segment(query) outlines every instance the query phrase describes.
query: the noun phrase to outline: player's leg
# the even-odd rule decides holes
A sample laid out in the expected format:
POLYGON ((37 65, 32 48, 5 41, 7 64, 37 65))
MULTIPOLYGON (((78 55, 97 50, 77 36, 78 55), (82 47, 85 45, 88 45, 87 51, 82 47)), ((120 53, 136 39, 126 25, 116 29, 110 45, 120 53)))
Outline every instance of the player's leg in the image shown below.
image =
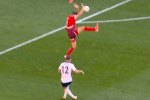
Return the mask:
POLYGON ((62 99, 66 100, 67 96, 67 90, 65 86, 64 88, 64 94, 62 98, 62 99))
POLYGON ((67 94, 68 90, 69 85, 73 82, 69 82, 67 83, 61 83, 62 86, 64 90, 64 94, 62 98, 62 99, 66 100, 68 92, 67 94))
POLYGON ((65 56, 65 59, 68 55, 69 57, 73 52, 76 47, 76 41, 73 37, 73 39, 70 39, 71 43, 71 46, 68 50, 65 56))
POLYGON ((66 100, 67 96, 67 94, 73 98, 75 100, 77 99, 77 96, 74 96, 70 89, 69 90, 69 85, 73 82, 68 82, 70 83, 61 83, 64 89, 64 94, 63 99, 66 100))
POLYGON ((99 24, 98 23, 94 26, 96 27, 90 27, 86 26, 84 27, 84 31, 93 31, 98 32, 99 30, 99 24))
POLYGON ((98 22, 95 26, 95 27, 82 26, 78 27, 78 31, 79 35, 82 31, 93 31, 98 32, 99 30, 99 26, 98 22))
POLYGON ((69 88, 69 85, 66 89, 68 95, 70 96, 75 100, 77 99, 77 96, 74 95, 69 88))
POLYGON ((68 33, 68 37, 70 38, 71 46, 68 50, 65 56, 63 57, 67 58, 65 57, 70 56, 76 47, 76 37, 78 34, 77 29, 75 27, 71 29, 66 29, 66 30, 68 33))

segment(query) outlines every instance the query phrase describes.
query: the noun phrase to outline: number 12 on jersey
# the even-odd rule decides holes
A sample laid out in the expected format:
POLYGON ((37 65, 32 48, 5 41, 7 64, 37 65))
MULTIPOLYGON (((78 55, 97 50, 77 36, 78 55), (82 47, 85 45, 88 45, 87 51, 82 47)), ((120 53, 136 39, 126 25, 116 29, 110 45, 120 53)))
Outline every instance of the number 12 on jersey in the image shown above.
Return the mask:
POLYGON ((62 73, 65 74, 69 74, 68 71, 68 66, 62 66, 62 73))

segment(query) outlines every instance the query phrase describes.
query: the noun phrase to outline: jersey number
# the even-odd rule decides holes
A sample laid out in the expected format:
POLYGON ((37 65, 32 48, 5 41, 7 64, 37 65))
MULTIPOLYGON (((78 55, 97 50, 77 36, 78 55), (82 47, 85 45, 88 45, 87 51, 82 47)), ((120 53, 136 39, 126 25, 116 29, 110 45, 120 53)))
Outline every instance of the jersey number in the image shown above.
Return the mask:
POLYGON ((68 66, 64 66, 66 67, 62 66, 62 73, 66 74, 70 74, 68 72, 68 66))

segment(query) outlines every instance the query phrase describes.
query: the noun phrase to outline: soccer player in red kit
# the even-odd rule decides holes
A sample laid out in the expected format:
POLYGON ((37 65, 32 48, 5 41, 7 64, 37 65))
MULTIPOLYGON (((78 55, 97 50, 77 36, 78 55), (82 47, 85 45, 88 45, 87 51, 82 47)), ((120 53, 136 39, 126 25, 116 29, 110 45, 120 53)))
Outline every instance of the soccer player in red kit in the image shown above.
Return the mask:
POLYGON ((71 46, 68 50, 64 57, 67 58, 65 57, 70 56, 76 47, 76 36, 78 35, 83 31, 93 31, 98 32, 99 31, 99 27, 98 22, 95 26, 95 27, 82 26, 76 27, 76 21, 81 15, 82 17, 82 15, 84 12, 84 6, 82 3, 82 8, 79 12, 79 6, 76 4, 74 4, 74 6, 76 10, 76 12, 74 12, 70 15, 67 17, 66 24, 66 30, 68 34, 68 38, 69 37, 71 42, 71 46))

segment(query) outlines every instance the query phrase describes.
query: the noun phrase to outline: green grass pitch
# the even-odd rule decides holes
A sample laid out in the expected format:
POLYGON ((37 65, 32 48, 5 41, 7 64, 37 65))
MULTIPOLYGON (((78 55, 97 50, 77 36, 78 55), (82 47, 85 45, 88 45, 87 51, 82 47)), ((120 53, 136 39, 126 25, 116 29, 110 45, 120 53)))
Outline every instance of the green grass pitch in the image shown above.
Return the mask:
MULTIPOLYGON (((97 33, 84 32, 77 37, 77 47, 72 56, 73 58, 73 62, 77 68, 83 69, 85 72, 85 76, 77 75, 73 75, 74 80, 72 85, 70 87, 73 93, 78 96, 78 100, 150 100, 150 67, 150 18, 137 21, 105 23, 100 23, 100 31, 97 33)), ((63 29, 53 34, 28 44, 6 53, 0 55, 0 100, 60 100, 63 94, 63 90, 60 84, 60 76, 57 72, 57 68, 62 61, 64 61, 63 57, 70 45, 65 29, 63 29)), ((17 45, 46 33, 64 26, 66 17, 73 9, 72 5, 68 4, 67 0, 0 0, 0 52, 4 51, 17 45)), ((150 17, 150 0, 131 0, 131 1, 114 9, 108 11, 91 18, 85 21, 95 21, 106 20, 121 19, 143 17, 150 17)), ((84 18, 91 15, 96 12, 101 11, 126 0, 82 0, 84 4, 89 5, 90 9, 90 13, 85 13, 80 19, 84 18)), ((87 23, 88 26, 94 26, 95 24, 87 23)), ((71 100, 70 96, 67 100, 71 100)))

